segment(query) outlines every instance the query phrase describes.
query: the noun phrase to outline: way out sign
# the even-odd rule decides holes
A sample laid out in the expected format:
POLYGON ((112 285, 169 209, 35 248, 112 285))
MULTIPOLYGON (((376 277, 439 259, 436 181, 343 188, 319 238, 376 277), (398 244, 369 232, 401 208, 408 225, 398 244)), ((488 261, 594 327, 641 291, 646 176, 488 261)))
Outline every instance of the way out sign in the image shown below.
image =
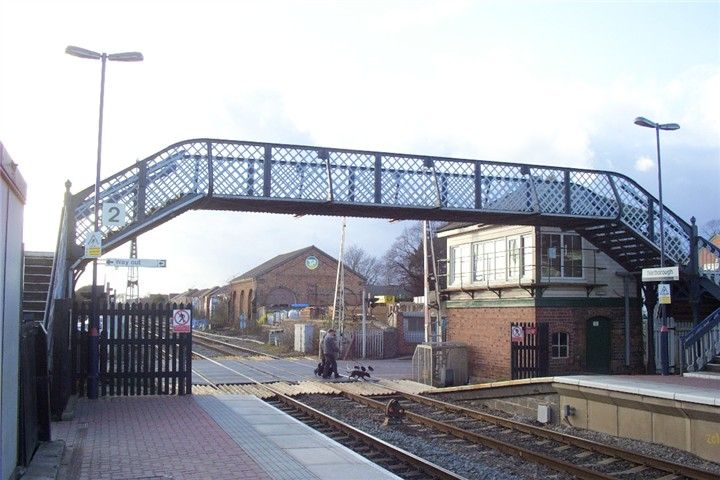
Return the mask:
POLYGON ((172 333, 191 333, 191 311, 188 309, 173 309, 171 328, 172 333))

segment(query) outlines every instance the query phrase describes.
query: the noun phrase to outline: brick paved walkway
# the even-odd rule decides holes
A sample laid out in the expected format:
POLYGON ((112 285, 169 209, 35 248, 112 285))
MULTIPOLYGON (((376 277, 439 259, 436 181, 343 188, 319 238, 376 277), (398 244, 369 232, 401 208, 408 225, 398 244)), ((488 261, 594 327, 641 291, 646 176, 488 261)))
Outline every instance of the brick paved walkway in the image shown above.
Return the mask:
POLYGON ((64 440, 72 456, 63 478, 83 480, 100 480, 145 478, 254 480, 270 478, 256 462, 190 397, 159 396, 155 397, 126 397, 102 398, 92 401, 83 398, 78 400, 74 420, 52 423, 53 440, 64 440))

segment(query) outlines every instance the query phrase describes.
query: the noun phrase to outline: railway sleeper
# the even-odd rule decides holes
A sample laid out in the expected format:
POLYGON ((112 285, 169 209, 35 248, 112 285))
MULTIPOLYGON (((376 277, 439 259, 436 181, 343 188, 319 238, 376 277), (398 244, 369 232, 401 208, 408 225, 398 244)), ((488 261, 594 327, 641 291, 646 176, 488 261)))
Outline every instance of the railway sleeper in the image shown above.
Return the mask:
POLYGON ((634 474, 642 472, 648 469, 648 467, 643 465, 640 465, 623 471, 617 472, 615 472, 611 475, 634 475, 634 474))

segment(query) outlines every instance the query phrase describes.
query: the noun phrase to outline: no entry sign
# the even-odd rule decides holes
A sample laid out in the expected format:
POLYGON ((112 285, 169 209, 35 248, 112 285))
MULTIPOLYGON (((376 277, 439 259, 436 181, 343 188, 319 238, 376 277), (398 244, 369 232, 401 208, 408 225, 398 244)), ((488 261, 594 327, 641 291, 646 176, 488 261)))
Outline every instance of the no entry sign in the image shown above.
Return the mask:
POLYGON ((174 309, 172 317, 171 329, 173 333, 191 333, 191 311, 188 309, 174 309))
POLYGON ((511 325, 511 342, 522 342, 524 338, 524 330, 522 326, 513 325, 512 327, 511 325))

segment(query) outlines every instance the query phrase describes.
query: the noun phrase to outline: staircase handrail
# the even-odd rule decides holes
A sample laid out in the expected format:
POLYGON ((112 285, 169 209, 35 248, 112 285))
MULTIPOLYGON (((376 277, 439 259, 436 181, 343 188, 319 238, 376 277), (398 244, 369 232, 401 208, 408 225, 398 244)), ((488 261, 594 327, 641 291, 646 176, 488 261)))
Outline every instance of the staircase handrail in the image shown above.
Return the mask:
POLYGON ((701 271, 707 271, 720 273, 720 247, 719 247, 708 240, 698 236, 697 249, 699 252, 705 250, 708 255, 716 257, 714 263, 716 266, 712 269, 704 269, 702 264, 698 266, 701 271))
MULTIPOLYGON (((69 189, 66 193, 66 201, 62 208, 60 218, 60 224, 52 266, 46 299, 43 326, 47 334, 47 343, 48 353, 52 351, 54 340, 52 336, 55 311, 55 300, 67 297, 68 266, 67 262, 68 256, 69 241, 68 236, 68 211, 69 189)), ((53 360, 52 355, 48 355, 48 369, 53 370, 53 360)))
POLYGON ((720 307, 695 326, 683 337, 683 347, 688 348, 698 341, 709 332, 720 324, 720 307))
POLYGON ((682 340, 682 349, 681 356, 687 371, 693 372, 702 370, 714 357, 720 353, 720 307, 695 326, 682 340))

